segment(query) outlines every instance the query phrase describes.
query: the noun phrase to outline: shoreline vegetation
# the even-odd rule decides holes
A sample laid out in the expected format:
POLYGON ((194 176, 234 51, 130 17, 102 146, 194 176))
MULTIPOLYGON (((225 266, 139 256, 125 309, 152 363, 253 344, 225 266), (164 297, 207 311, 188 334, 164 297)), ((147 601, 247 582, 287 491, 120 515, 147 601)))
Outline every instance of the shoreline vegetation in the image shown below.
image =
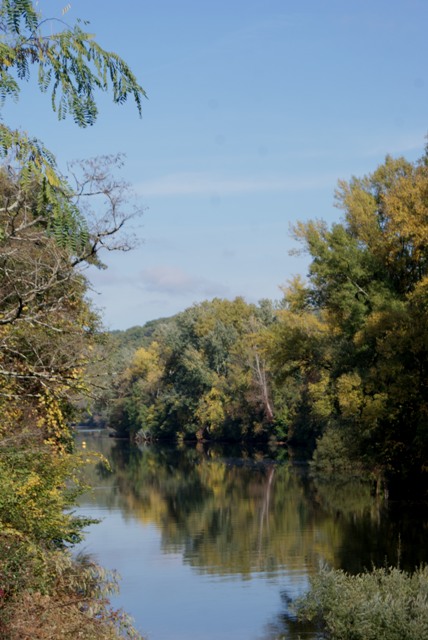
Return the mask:
POLYGON ((314 622, 328 640, 419 640, 428 636, 428 567, 417 568, 413 573, 408 573, 397 567, 375 568, 371 571, 355 575, 350 575, 342 571, 323 568, 316 577, 311 578, 311 586, 307 595, 292 604, 299 621, 314 622))
MULTIPOLYGON (((0 636, 5 640, 53 640, 78 637, 84 640, 140 638, 125 614, 110 608, 108 597, 116 588, 116 576, 104 570, 88 557, 71 555, 70 547, 81 539, 83 530, 91 521, 75 516, 71 510, 84 486, 81 480, 81 467, 91 462, 91 456, 73 453, 73 436, 68 424, 74 420, 76 401, 91 394, 92 382, 85 371, 101 335, 100 320, 85 298, 89 286, 84 269, 89 264, 101 267, 101 249, 127 249, 132 244, 121 228, 135 214, 126 183, 115 175, 123 163, 120 155, 87 160, 68 166, 69 180, 61 174, 50 150, 23 130, 12 130, 2 119, 0 133, 0 409, 0 636)), ((60 120, 69 117, 80 127, 92 126, 97 117, 96 94, 108 91, 114 103, 122 104, 128 97, 134 100, 140 113, 144 92, 123 59, 101 47, 80 21, 68 26, 67 6, 59 17, 41 16, 35 3, 25 0, 2 0, 0 7, 0 107, 7 100, 18 100, 22 84, 34 74, 40 91, 50 94, 52 108, 60 120)))
POLYGON ((149 440, 279 441, 307 449, 318 472, 333 473, 352 468, 370 472, 380 485, 387 483, 394 491, 402 484, 427 488, 428 431, 427 424, 428 391, 427 322, 428 296, 428 234, 426 196, 428 187, 428 151, 415 163, 389 156, 371 175, 340 182, 335 196, 337 206, 343 210, 342 220, 329 226, 319 219, 297 224, 292 232, 310 258, 307 280, 296 277, 283 287, 283 297, 280 301, 262 300, 257 304, 247 303, 242 297, 231 300, 217 298, 198 303, 173 317, 161 319, 110 335, 111 357, 105 357, 111 374, 111 383, 92 408, 118 435, 149 440))
MULTIPOLYGON (((293 233, 311 259, 307 281, 295 277, 283 290, 283 300, 250 304, 241 299, 204 301, 175 316, 107 335, 86 297, 89 284, 83 270, 89 264, 102 267, 101 249, 124 250, 133 245, 122 229, 135 213, 126 183, 115 175, 122 166, 121 155, 82 161, 70 167, 71 182, 61 176, 53 156, 37 139, 0 123, 0 280, 0 485, 0 635, 6 640, 50 640, 77 635, 87 640, 140 637, 125 616, 109 608, 108 595, 115 587, 115 579, 86 557, 73 558, 69 550, 89 523, 69 512, 83 488, 80 467, 91 462, 91 455, 73 453, 72 423, 89 403, 91 412, 112 426, 118 436, 134 439, 138 433, 149 439, 286 442, 311 452, 313 471, 328 476, 349 470, 369 472, 378 489, 396 493, 404 486, 422 489, 426 498, 428 447, 428 210, 428 152, 416 163, 390 157, 371 175, 339 183, 335 201, 344 213, 343 220, 329 227, 321 220, 297 223, 293 233), (96 201, 90 219, 83 214, 96 201)), ((79 22, 70 27, 62 20, 46 20, 29 0, 2 1, 0 11, 0 101, 18 99, 20 87, 35 67, 40 91, 50 93, 59 120, 70 116, 79 127, 91 126, 97 118, 96 91, 107 91, 118 105, 132 98, 139 112, 145 93, 123 59, 103 49, 79 22)), ((419 607, 417 618, 426 630, 426 570, 421 570, 408 578, 393 569, 383 575, 404 594, 399 606, 419 607)), ((341 611, 320 598, 316 612, 327 626, 331 616, 340 621, 341 611)), ((375 571, 371 578, 379 587, 372 597, 376 599, 384 579, 375 571)), ((341 585, 342 574, 327 575, 326 580, 341 585)), ((369 624, 389 630, 381 616, 369 624)), ((388 609, 389 595, 380 600, 380 610, 388 609)), ((388 630, 375 637, 394 638, 388 630)), ((310 598, 302 611, 312 611, 310 598)), ((362 577, 356 576, 349 583, 360 584, 362 577)))

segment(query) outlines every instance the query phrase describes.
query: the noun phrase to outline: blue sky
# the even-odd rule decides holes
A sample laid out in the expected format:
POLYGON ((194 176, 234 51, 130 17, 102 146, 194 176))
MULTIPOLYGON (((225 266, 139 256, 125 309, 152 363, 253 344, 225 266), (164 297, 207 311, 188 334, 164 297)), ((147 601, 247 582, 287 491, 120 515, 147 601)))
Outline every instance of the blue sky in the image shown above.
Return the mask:
MULTIPOLYGON (((119 152, 127 155, 123 175, 132 185, 146 211, 136 230, 143 243, 131 253, 107 256, 108 271, 90 271, 95 305, 103 310, 106 327, 122 329, 177 312, 205 298, 243 296, 249 301, 281 298, 280 286, 296 273, 306 274, 308 258, 288 255, 294 246, 289 227, 298 220, 321 218, 333 223, 341 214, 334 206, 334 191, 338 180, 370 173, 389 153, 415 160, 423 153, 428 129, 428 37, 428 2, 424 0, 164 0, 74 1, 65 17, 70 24, 77 17, 91 21, 88 28, 103 47, 119 53, 129 64, 148 94, 141 120, 132 103, 117 107, 104 96, 99 99, 100 117, 91 129, 79 130, 71 121, 57 122, 48 97, 36 93, 32 84, 24 90, 20 101, 3 109, 4 120, 41 138, 56 155, 61 167, 69 160, 119 152)), ((39 7, 45 16, 60 16, 65 0, 39 0, 39 7)))

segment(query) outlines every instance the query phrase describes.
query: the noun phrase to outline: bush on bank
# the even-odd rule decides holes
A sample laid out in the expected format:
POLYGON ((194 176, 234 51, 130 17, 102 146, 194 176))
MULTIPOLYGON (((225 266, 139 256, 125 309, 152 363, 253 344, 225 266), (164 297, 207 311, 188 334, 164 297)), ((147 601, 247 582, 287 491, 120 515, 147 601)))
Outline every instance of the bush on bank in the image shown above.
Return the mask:
POLYGON ((315 621, 319 626, 324 638, 331 640, 420 640, 428 637, 428 567, 422 567, 410 574, 398 568, 382 568, 351 576, 343 571, 324 568, 311 581, 311 590, 293 604, 300 620, 315 621))

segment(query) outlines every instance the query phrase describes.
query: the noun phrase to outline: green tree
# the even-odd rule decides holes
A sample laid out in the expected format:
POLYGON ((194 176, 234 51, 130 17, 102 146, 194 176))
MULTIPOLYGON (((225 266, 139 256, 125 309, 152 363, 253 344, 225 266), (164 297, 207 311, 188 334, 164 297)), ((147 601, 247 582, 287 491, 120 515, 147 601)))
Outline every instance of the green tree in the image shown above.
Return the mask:
POLYGON ((260 329, 273 320, 273 310, 267 302, 259 306, 247 304, 241 297, 232 301, 216 299, 195 305, 176 316, 167 323, 161 323, 153 334, 151 345, 138 350, 122 374, 111 416, 112 425, 120 432, 128 431, 132 436, 139 428, 149 437, 228 439, 232 440, 251 439, 265 439, 274 434, 272 424, 274 413, 268 368, 257 338, 260 329))
POLYGON ((343 220, 329 227, 321 220, 296 224, 295 234, 311 257, 307 283, 295 279, 285 294, 285 311, 279 312, 278 322, 265 336, 266 351, 278 389, 283 395, 287 407, 288 433, 299 440, 321 438, 315 460, 320 468, 326 465, 336 468, 342 464, 339 459, 346 452, 349 458, 363 463, 378 476, 383 471, 393 474, 399 472, 400 477, 423 473, 428 452, 426 367, 427 363, 426 340, 427 224, 426 195, 428 187, 427 155, 413 165, 405 160, 387 157, 384 164, 364 178, 338 183, 337 202, 344 212, 343 220), (322 458, 330 455, 337 443, 337 461, 322 458), (303 414, 306 428, 300 422, 303 414))

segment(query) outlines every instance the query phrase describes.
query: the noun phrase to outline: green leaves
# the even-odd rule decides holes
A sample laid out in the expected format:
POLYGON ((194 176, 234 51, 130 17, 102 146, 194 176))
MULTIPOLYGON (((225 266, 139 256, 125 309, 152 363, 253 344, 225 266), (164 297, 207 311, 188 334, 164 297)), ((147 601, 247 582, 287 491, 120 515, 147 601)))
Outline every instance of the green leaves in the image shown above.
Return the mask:
POLYGON ((338 570, 322 569, 319 574, 311 579, 311 591, 304 597, 300 599, 294 604, 300 619, 317 620, 332 640, 418 640, 428 634, 428 567, 423 567, 411 574, 395 568, 374 570, 353 576, 338 570))
MULTIPOLYGON (((3 105, 7 97, 10 96, 16 101, 17 101, 19 94, 19 87, 15 79, 10 76, 8 70, 0 67, 0 105, 3 105)), ((2 57, 2 53, 0 50, 0 57, 2 57)))
POLYGON ((3 30, 12 34, 20 35, 22 31, 22 27, 24 24, 24 29, 31 32, 37 29, 39 21, 39 15, 35 10, 33 4, 30 0, 2 0, 0 15, 3 22, 3 30))
POLYGON ((70 115, 79 127, 91 126, 96 120, 98 113, 95 97, 96 90, 110 91, 114 102, 122 105, 130 95, 135 101, 140 116, 142 108, 142 99, 146 94, 127 64, 115 53, 104 50, 94 39, 93 35, 81 29, 80 21, 73 28, 64 27, 64 22, 60 22, 61 30, 52 34, 52 25, 55 21, 50 21, 49 30, 44 30, 46 23, 35 11, 32 3, 26 0, 2 2, 0 32, 3 31, 3 41, 0 41, 0 98, 3 102, 9 96, 17 99, 20 87, 13 76, 15 72, 19 80, 29 80, 32 65, 38 66, 38 84, 41 91, 46 93, 51 89, 51 105, 60 120, 70 115))
POLYGON ((110 422, 117 430, 134 432, 140 429, 154 437, 177 437, 202 438, 209 434, 210 438, 235 440, 256 438, 261 441, 272 434, 273 405, 271 401, 269 373, 254 334, 272 320, 272 310, 264 300, 263 307, 247 304, 241 297, 231 301, 217 298, 194 306, 177 315, 166 324, 160 323, 153 335, 150 348, 137 350, 132 361, 121 374, 122 382, 116 392, 118 396, 110 422))
POLYGON ((428 452, 427 408, 428 404, 426 346, 428 342, 427 324, 426 281, 428 274, 428 174, 425 157, 413 164, 404 160, 389 158, 369 176, 340 183, 336 197, 345 214, 343 220, 329 227, 325 222, 316 220, 298 224, 294 230, 296 238, 302 242, 311 259, 307 284, 296 281, 286 293, 285 304, 288 312, 281 312, 267 343, 267 352, 278 388, 282 389, 289 410, 295 406, 294 437, 303 443, 308 440, 307 425, 311 425, 311 432, 319 435, 316 457, 333 441, 332 434, 340 434, 340 439, 350 458, 362 460, 370 469, 379 468, 389 473, 418 474, 423 471, 428 452), (308 327, 308 316, 324 330, 313 336, 304 329, 308 327), (294 398, 288 398, 290 387, 300 391, 294 398))
POLYGON ((0 124, 0 156, 8 160, 10 164, 14 162, 21 166, 27 166, 41 176, 47 169, 54 170, 56 165, 54 156, 51 152, 47 150, 43 143, 36 138, 31 138, 26 134, 11 129, 5 125, 0 124))
MULTIPOLYGON (((67 27, 63 21, 45 20, 36 10, 33 3, 27 0, 3 0, 0 10, 0 106, 9 96, 16 100, 19 96, 19 81, 28 80, 33 66, 38 67, 38 86, 43 93, 50 91, 52 108, 60 120, 70 115, 79 127, 86 127, 95 123, 98 113, 95 97, 96 91, 110 91, 114 102, 121 105, 132 95, 141 116, 141 101, 145 93, 128 66, 117 54, 106 51, 94 39, 93 35, 83 30, 80 21, 73 27, 67 27), (57 25, 61 28, 55 33, 52 25, 57 25)), ((39 140, 19 131, 13 131, 4 124, 0 124, 0 154, 18 177, 18 183, 24 193, 36 189, 38 214, 45 220, 48 232, 54 236, 60 246, 77 253, 89 242, 89 235, 85 220, 72 200, 72 192, 68 184, 58 172, 54 157, 39 140)))
POLYGON ((73 194, 71 188, 58 172, 53 154, 36 138, 30 138, 25 134, 10 129, 4 125, 0 124, 0 155, 9 161, 9 167, 15 166, 16 174, 16 186, 21 193, 20 199, 28 198, 33 199, 35 194, 35 207, 34 215, 43 223, 47 233, 54 236, 59 246, 68 249, 73 253, 80 253, 89 240, 89 231, 84 217, 72 199, 73 194))

